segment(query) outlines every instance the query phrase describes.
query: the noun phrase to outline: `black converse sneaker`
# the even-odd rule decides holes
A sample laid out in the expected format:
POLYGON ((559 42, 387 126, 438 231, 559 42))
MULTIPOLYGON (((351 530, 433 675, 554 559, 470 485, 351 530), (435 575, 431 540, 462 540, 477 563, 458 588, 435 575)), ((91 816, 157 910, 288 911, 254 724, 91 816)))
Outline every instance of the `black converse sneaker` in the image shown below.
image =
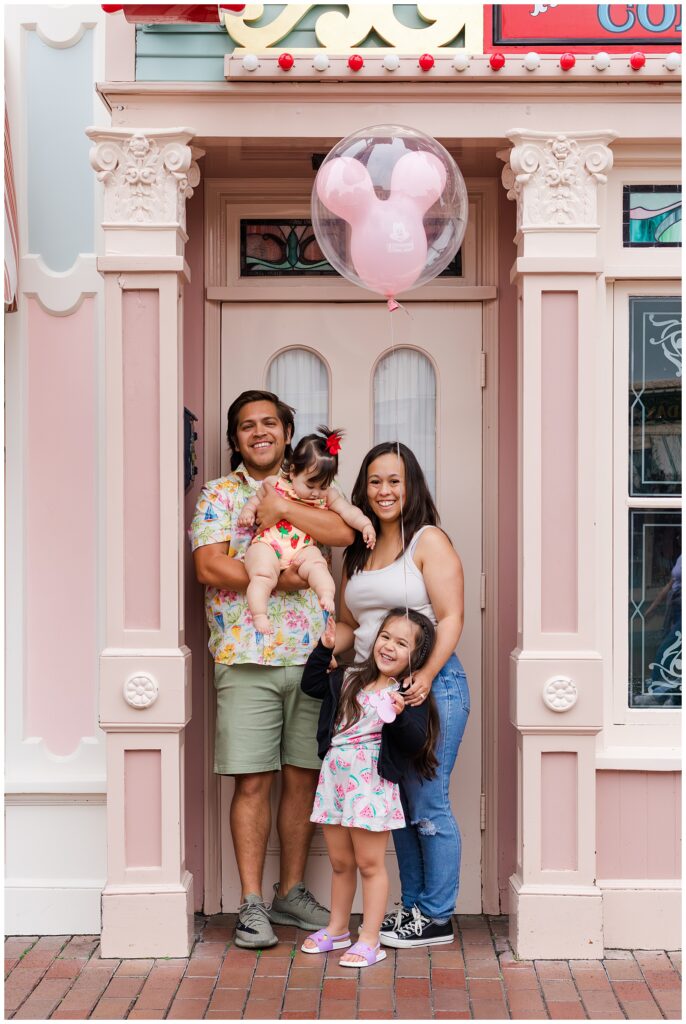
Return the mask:
POLYGON ((381 931, 380 940, 383 945, 396 948, 413 947, 450 943, 455 939, 451 919, 442 924, 438 923, 422 914, 420 910, 414 906, 407 921, 394 931, 381 931))
POLYGON ((380 928, 380 935, 397 932, 402 926, 412 919, 412 911, 401 905, 397 911, 393 911, 387 914, 384 918, 380 928))

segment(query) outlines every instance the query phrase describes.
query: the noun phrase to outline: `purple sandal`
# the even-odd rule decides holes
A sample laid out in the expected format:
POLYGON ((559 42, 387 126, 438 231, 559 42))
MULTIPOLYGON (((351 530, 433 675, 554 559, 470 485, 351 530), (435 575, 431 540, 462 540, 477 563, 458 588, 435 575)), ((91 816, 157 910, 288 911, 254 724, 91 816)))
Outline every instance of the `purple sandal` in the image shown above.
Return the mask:
POLYGON ((364 957, 366 962, 347 962, 342 959, 338 961, 340 966, 354 968, 362 968, 373 965, 385 959, 386 957, 386 952, 380 948, 380 943, 373 947, 358 941, 352 946, 345 955, 347 956, 356 955, 364 957))
POLYGON ((301 951, 307 954, 316 954, 328 952, 337 949, 343 949, 349 947, 351 944, 349 931, 338 936, 331 935, 326 929, 320 929, 307 937, 306 941, 311 940, 315 942, 317 948, 313 949, 306 947, 304 942, 301 947, 301 951))

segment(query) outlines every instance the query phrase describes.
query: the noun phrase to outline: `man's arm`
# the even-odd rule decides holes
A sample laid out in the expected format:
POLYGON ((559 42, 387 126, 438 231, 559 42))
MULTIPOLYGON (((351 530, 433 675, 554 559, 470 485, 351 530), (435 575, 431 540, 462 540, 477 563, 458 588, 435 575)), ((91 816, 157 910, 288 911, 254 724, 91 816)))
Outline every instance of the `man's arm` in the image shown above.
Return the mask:
MULTIPOLYGON (((193 552, 196 575, 199 582, 204 585, 240 593, 247 591, 249 580, 243 561, 227 556, 228 543, 203 545, 193 552)), ((281 572, 275 590, 282 592, 293 592, 307 588, 308 584, 302 579, 297 570, 291 566, 281 572)))
POLYGON ((284 519, 290 522, 300 530, 308 534, 318 542, 330 546, 346 546, 353 542, 355 532, 334 512, 324 509, 313 508, 303 502, 292 501, 282 496, 269 484, 264 483, 262 487, 264 494, 258 507, 256 520, 259 530, 267 529, 284 519))

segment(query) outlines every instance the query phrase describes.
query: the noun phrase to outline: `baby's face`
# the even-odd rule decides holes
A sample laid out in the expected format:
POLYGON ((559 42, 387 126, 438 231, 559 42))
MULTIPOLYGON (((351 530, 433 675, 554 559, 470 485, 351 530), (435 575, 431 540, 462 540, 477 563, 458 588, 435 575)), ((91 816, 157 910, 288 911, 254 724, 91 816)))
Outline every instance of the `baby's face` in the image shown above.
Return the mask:
POLYGON ((315 466, 311 466, 306 470, 298 475, 294 474, 291 478, 291 483, 295 492, 299 498, 307 500, 313 500, 322 498, 327 489, 320 483, 315 482, 317 472, 315 466))

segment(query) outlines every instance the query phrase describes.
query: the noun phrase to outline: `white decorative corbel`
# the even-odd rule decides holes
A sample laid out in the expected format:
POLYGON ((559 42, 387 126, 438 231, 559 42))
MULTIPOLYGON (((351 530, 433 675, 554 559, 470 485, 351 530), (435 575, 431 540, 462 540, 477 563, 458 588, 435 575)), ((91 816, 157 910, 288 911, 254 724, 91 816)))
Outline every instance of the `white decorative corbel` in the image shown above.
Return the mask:
POLYGON ((193 132, 188 129, 131 132, 126 129, 109 129, 89 128, 86 133, 95 144, 90 152, 90 161, 99 179, 105 185, 104 225, 153 226, 173 226, 186 230, 186 200, 190 198, 201 177, 197 161, 204 152, 189 145, 193 132))
POLYGON ((506 162, 502 172, 502 182, 509 198, 517 202, 517 231, 574 228, 598 229, 597 190, 599 184, 605 184, 614 159, 609 144, 617 137, 612 131, 559 133, 513 131, 507 134, 514 147, 497 155, 506 162))

